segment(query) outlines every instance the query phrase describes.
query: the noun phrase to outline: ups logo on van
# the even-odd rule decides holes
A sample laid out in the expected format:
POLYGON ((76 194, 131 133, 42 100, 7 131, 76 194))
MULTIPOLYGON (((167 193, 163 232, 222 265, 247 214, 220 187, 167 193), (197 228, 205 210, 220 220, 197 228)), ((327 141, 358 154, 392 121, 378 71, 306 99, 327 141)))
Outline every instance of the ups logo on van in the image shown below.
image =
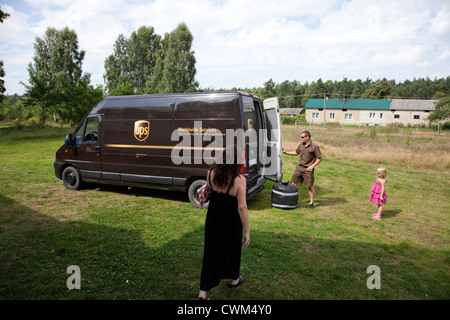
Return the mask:
POLYGON ((136 121, 134 127, 134 135, 137 140, 142 141, 146 140, 149 136, 149 133, 150 125, 149 121, 143 120, 138 120, 140 121, 136 121))

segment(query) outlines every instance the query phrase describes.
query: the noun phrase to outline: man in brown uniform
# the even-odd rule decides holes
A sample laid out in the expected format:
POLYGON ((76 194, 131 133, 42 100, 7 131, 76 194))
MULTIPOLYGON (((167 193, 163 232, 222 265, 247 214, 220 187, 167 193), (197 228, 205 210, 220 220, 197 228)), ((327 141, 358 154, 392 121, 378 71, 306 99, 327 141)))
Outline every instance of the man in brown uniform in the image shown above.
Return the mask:
POLYGON ((288 152, 283 149, 283 153, 290 155, 300 155, 300 158, 291 179, 292 184, 296 186, 304 181, 309 190, 310 203, 308 207, 310 209, 314 209, 314 199, 315 195, 314 182, 314 169, 322 160, 322 155, 319 146, 311 141, 311 135, 309 131, 303 131, 301 135, 301 142, 296 150, 292 152, 288 152))

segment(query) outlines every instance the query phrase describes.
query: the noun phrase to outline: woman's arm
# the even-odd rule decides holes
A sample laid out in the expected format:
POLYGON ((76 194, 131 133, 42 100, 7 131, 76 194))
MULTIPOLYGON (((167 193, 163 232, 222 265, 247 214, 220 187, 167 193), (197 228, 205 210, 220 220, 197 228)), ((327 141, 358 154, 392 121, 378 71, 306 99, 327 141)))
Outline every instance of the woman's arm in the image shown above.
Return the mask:
POLYGON ((238 210, 240 217, 244 230, 244 236, 243 243, 242 247, 245 249, 249 245, 250 239, 250 235, 248 215, 248 211, 246 197, 246 179, 242 177, 238 177, 234 180, 238 187, 237 196, 238 206, 238 210))

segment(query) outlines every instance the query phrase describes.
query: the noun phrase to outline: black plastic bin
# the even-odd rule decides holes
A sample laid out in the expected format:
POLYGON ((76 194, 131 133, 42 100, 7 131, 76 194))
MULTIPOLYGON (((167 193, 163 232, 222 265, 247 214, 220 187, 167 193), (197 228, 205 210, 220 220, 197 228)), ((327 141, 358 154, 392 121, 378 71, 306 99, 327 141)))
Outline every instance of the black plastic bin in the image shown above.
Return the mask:
POLYGON ((273 185, 272 196, 272 206, 279 208, 286 209, 293 209, 297 207, 298 199, 298 187, 294 186, 284 179, 282 182, 273 185))

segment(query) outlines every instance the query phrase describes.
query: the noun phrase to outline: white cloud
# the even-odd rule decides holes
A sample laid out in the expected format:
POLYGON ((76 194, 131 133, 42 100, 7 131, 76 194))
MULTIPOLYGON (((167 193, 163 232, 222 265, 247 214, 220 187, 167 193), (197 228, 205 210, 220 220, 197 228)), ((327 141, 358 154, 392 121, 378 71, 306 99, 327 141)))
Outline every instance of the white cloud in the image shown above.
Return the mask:
POLYGON ((29 32, 30 30, 30 26, 28 22, 28 15, 22 12, 18 12, 11 6, 2 4, 0 8, 11 15, 0 25, 1 31, 0 40, 2 44, 21 45, 28 46, 30 43, 33 44, 35 38, 33 34, 29 32))
POLYGON ((7 93, 13 93, 10 75, 21 73, 23 82, 27 80, 26 66, 31 60, 35 38, 44 34, 47 27, 52 26, 60 29, 67 26, 77 32, 80 49, 87 50, 83 66, 84 71, 92 73, 92 82, 103 83, 104 60, 113 50, 114 43, 120 33, 127 37, 141 26, 153 26, 156 33, 162 35, 173 30, 181 21, 186 23, 194 37, 193 49, 196 53, 197 79, 202 87, 228 88, 235 87, 258 87, 271 78, 277 83, 287 80, 314 81, 320 78, 327 80, 386 77, 402 80, 439 74, 449 70, 450 7, 447 0, 364 0, 281 0, 277 1, 231 0, 199 0, 181 1, 159 0, 152 1, 136 0, 111 0, 107 1, 91 0, 28 0, 24 3, 16 0, 1 5, 12 15, 0 27, 0 59, 5 60, 7 93))

